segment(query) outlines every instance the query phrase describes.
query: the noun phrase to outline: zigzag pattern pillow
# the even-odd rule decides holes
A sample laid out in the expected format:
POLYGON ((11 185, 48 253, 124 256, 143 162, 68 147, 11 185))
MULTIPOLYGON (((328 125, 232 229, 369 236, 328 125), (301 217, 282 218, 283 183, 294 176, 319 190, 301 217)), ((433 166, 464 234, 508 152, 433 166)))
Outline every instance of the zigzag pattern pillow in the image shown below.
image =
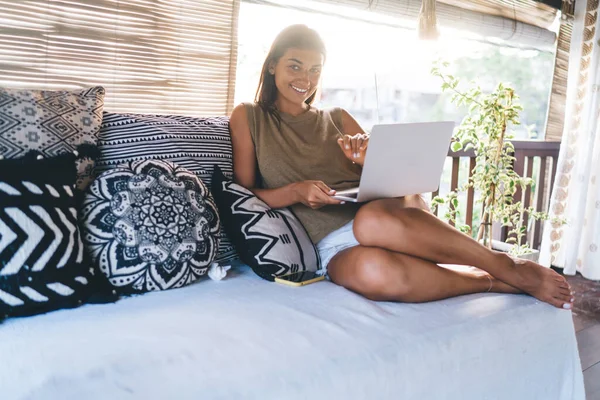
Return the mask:
POLYGON ((27 315, 80 305, 88 296, 88 287, 93 277, 90 270, 83 263, 84 251, 79 229, 77 225, 78 219, 74 194, 75 179, 75 155, 65 154, 49 159, 37 159, 38 153, 33 152, 20 159, 0 160, 0 317, 27 315))
MULTIPOLYGON (((121 114, 105 112, 99 136, 98 144, 101 154, 95 169, 99 173, 133 161, 146 160, 165 160, 187 169, 197 175, 210 190, 213 167, 217 164, 225 173, 233 173, 232 150, 229 132, 229 118, 223 117, 201 118, 167 115, 121 114)), ((216 262, 226 262, 237 257, 233 246, 222 228, 216 262)))
POLYGON ((249 190, 227 179, 217 166, 213 175, 212 193, 218 206, 222 222, 242 261, 250 266, 256 274, 264 279, 273 281, 275 277, 299 271, 316 271, 321 269, 321 265, 319 255, 302 224, 289 209, 272 209, 249 190))
POLYGON ((36 150, 49 157, 66 152, 73 152, 78 145, 85 143, 96 144, 102 118, 105 90, 101 86, 86 89, 70 91, 49 91, 8 89, 0 88, 0 156, 7 158, 14 158, 22 156, 31 150, 36 150))

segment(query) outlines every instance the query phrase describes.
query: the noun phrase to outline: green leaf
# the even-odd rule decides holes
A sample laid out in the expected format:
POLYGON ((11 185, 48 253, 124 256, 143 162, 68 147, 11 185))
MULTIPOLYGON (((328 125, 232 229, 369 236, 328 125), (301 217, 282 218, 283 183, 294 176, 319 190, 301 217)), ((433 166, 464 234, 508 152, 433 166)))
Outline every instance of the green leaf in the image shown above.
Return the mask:
POLYGON ((463 147, 461 143, 459 142, 453 142, 451 146, 451 148, 453 152, 456 152, 460 151, 463 147))
POLYGON ((470 233, 471 229, 468 225, 461 225, 459 228, 461 232, 466 234, 470 233))

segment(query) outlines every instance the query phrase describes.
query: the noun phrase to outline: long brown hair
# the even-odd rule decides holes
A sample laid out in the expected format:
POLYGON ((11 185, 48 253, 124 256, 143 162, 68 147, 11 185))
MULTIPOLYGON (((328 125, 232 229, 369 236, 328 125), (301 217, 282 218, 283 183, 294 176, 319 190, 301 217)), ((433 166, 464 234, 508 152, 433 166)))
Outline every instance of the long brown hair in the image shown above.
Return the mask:
MULTIPOLYGON (((279 121, 279 116, 275 104, 278 92, 275 81, 275 76, 268 72, 270 67, 278 62, 288 49, 293 48, 318 51, 326 58, 326 50, 324 42, 316 31, 302 24, 289 26, 278 34, 272 45, 263 65, 259 83, 255 98, 255 102, 259 104, 263 110, 275 116, 279 121)), ((304 101, 306 104, 311 105, 316 97, 316 92, 304 101)))

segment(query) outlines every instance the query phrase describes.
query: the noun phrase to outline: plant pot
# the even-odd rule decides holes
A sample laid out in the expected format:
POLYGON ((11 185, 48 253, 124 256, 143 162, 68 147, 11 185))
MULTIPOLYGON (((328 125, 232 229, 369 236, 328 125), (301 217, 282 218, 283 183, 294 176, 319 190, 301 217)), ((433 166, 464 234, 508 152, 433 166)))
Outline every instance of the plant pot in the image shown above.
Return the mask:
MULTIPOLYGON (((508 253, 515 245, 496 240, 492 240, 492 249, 495 250, 504 252, 508 253)), ((529 260, 537 262, 539 258, 539 251, 535 249, 528 249, 532 252, 526 254, 518 255, 517 258, 529 260)))

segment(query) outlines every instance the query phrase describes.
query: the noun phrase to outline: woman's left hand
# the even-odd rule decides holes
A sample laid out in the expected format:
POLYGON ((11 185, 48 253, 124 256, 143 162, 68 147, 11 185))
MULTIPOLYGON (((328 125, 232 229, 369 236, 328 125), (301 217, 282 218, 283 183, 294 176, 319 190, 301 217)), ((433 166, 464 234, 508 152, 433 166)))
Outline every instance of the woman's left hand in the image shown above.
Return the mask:
POLYGON ((337 141, 342 150, 347 158, 358 165, 363 166, 367 148, 369 140, 369 135, 360 133, 350 136, 352 135, 344 135, 343 138, 339 138, 337 141))

